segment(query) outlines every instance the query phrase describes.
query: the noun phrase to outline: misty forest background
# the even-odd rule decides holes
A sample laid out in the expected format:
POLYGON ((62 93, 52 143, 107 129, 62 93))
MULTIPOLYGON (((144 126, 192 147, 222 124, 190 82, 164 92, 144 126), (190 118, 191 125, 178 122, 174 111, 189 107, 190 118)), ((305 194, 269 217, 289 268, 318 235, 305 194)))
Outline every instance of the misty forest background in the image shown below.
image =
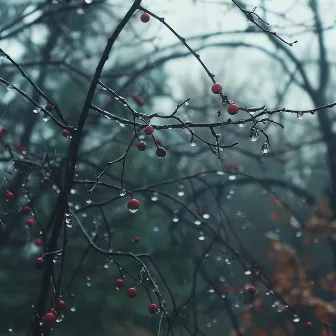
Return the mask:
MULTIPOLYGON (((100 78, 106 86, 127 100, 132 109, 147 115, 157 113, 164 117, 148 119, 154 127, 154 135, 168 151, 166 157, 158 158, 155 153, 155 142, 140 130, 138 136, 148 144, 144 152, 137 150, 132 113, 108 89, 98 86, 92 103, 112 115, 101 114, 92 108, 87 117, 76 163, 75 182, 71 188, 68 200, 71 211, 64 222, 67 238, 65 265, 61 267, 60 254, 54 258, 54 272, 62 275, 62 297, 68 306, 55 325, 52 335, 152 336, 157 335, 327 335, 336 335, 336 329, 324 325, 336 323, 336 252, 333 214, 315 230, 306 225, 314 216, 317 202, 325 200, 335 207, 332 184, 336 181, 335 154, 336 108, 318 108, 336 102, 335 2, 324 0, 240 1, 218 0, 147 1, 141 5, 165 20, 187 43, 216 76, 228 98, 241 107, 265 107, 270 111, 285 108, 289 110, 259 117, 259 136, 251 137, 254 116, 260 112, 251 112, 252 122, 245 110, 231 117, 218 96, 211 93, 211 81, 198 61, 167 27, 153 17, 146 24, 140 21, 141 10, 137 10, 118 37, 100 78), (142 266, 135 260, 126 256, 107 257, 90 246, 78 221, 98 246, 107 251, 149 255, 151 260, 143 258, 165 301, 165 313, 149 314, 148 304, 157 301, 152 284, 142 266), (98 175, 108 164, 126 152, 126 159, 109 167, 100 181, 117 188, 97 186, 90 197, 88 192, 98 175), (134 215, 127 210, 129 195, 120 196, 120 189, 132 192, 142 205, 134 215), (276 259, 278 243, 291 248, 292 258, 276 259), (309 288, 302 289, 298 266, 293 261, 295 256, 305 271, 309 288), (257 20, 259 27, 246 19, 256 5, 256 13, 271 26, 257 20), (125 291, 140 281, 138 296, 132 300, 125 291), (290 278, 285 289, 275 280, 275 274, 290 278), (212 128, 211 124, 230 118, 233 124, 212 128), (229 148, 211 150, 209 143, 216 143, 217 135, 220 143, 229 148), (117 291, 115 281, 125 275, 125 288, 117 291), (252 296, 243 288, 252 283, 258 291, 252 296), (176 114, 179 120, 167 118, 183 102, 176 114), (205 126, 183 127, 182 121, 205 126), (302 300, 305 289, 313 299, 302 300), (266 33, 263 29, 275 30, 277 35, 266 33), (312 113, 297 112, 311 109, 312 113)), ((133 3, 129 0, 94 0, 85 9, 79 0, 37 1, 0 1, 0 47, 6 54, 0 54, 0 128, 5 129, 0 136, 0 335, 26 335, 34 315, 34 307, 40 291, 43 272, 35 269, 34 260, 43 254, 51 232, 48 224, 61 190, 59 185, 71 138, 62 136, 61 130, 45 112, 36 108, 22 93, 44 108, 47 101, 5 55, 10 56, 57 107, 70 126, 77 124, 91 81, 108 39, 133 3), (26 204, 34 210, 27 216, 21 213, 26 204), (14 201, 6 201, 7 190, 15 193, 14 201), (32 227, 25 225, 31 217, 38 223, 32 227), (37 246, 35 238, 43 238, 43 246, 37 246)), ((62 250, 63 238, 61 233, 57 247, 62 250)))

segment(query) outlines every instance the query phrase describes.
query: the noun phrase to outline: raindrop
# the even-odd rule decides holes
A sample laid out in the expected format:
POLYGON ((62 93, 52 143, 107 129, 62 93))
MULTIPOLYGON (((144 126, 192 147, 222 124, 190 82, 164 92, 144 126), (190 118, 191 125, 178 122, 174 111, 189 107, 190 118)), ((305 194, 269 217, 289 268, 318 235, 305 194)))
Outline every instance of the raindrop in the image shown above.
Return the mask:
POLYGON ((155 226, 153 229, 154 232, 158 232, 159 231, 159 227, 155 226))
POLYGON ((302 119, 303 115, 303 112, 299 112, 298 111, 297 116, 298 119, 302 119))
POLYGON ((294 315, 293 318, 293 322, 295 322, 296 323, 300 321, 300 317, 298 315, 294 315))
POLYGON ((268 143, 264 143, 261 147, 262 153, 266 154, 267 153, 269 152, 270 148, 268 143))
POLYGON ((92 202, 92 198, 90 198, 86 200, 87 205, 88 204, 91 204, 92 202))
POLYGON ((217 171, 216 173, 217 175, 221 175, 221 176, 226 174, 222 171, 217 171))
POLYGON ((10 91, 14 88, 13 87, 12 85, 8 85, 7 88, 8 91, 10 91))
POLYGON ((245 121, 243 120, 239 120, 237 124, 239 128, 240 127, 241 128, 245 126, 245 121))
POLYGON ((257 141, 259 137, 259 133, 258 129, 253 126, 252 128, 251 126, 249 138, 252 142, 256 142, 257 141))
POLYGON ((44 122, 46 122, 50 120, 51 118, 48 114, 44 114, 42 118, 44 122))
POLYGON ((201 221, 197 219, 194 221, 195 226, 196 225, 201 225, 201 221))
POLYGON ((245 270, 244 274, 247 275, 251 275, 251 273, 252 273, 250 269, 246 269, 248 270, 245 270))
POLYGON ((235 180, 236 178, 236 176, 234 175, 230 175, 229 178, 229 180, 235 180))
POLYGON ((127 192, 126 191, 125 189, 121 189, 120 194, 121 197, 125 196, 127 192))
POLYGON ((151 198, 152 201, 154 202, 158 200, 158 193, 156 192, 154 192, 151 198))
POLYGON ((130 209, 128 210, 132 213, 135 213, 139 210, 137 209, 130 209))
POLYGON ((175 223, 179 221, 179 219, 176 215, 173 219, 173 223, 174 221, 175 223))
POLYGON ((33 113, 37 114, 38 113, 42 110, 41 109, 40 107, 33 109, 33 113))
POLYGON ((70 309, 71 312, 75 312, 76 310, 76 306, 74 305, 72 305, 70 309))
POLYGON ((61 313, 59 313, 56 319, 56 322, 60 323, 61 322, 64 320, 64 315, 61 313))
POLYGON ((87 276, 86 280, 87 278, 87 283, 85 284, 89 287, 93 286, 92 285, 91 277, 89 276, 87 276))
POLYGON ((126 125, 122 123, 119 123, 120 127, 124 128, 126 125))
POLYGON ((195 139, 196 140, 194 136, 192 136, 190 142, 190 146, 195 147, 196 145, 195 139))
POLYGON ((202 217, 205 219, 209 219, 210 217, 211 216, 207 213, 204 213, 202 217))

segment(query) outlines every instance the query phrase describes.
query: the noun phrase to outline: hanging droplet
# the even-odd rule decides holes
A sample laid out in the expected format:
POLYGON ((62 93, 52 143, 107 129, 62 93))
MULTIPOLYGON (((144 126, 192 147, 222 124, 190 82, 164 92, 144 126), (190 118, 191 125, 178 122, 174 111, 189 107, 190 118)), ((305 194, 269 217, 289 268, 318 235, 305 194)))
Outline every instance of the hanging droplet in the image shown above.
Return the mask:
POLYGON ((156 192, 154 192, 151 198, 152 201, 154 202, 158 200, 158 193, 156 192))
POLYGON ((190 142, 190 146, 194 147, 195 145, 196 147, 196 140, 195 136, 192 136, 190 142))
POLYGON ((245 127, 245 121, 243 120, 239 120, 237 124, 238 126, 238 127, 242 128, 245 127))
POLYGON ((87 283, 85 284, 89 287, 93 286, 92 285, 91 277, 89 276, 87 276, 86 280, 87 278, 87 283))
POLYGON ((8 91, 10 91, 14 88, 13 87, 12 85, 8 85, 7 88, 8 91))
POLYGON ((70 308, 71 313, 72 312, 75 312, 76 310, 76 306, 74 305, 73 304, 70 308))
POLYGON ((303 112, 299 112, 298 111, 297 116, 298 119, 302 119, 303 115, 303 112))
POLYGON ((183 190, 179 190, 181 191, 178 191, 177 195, 181 197, 185 195, 183 194, 185 194, 183 190))
POLYGON ((155 226, 154 228, 153 226, 153 231, 156 232, 160 231, 159 230, 159 227, 155 226))
POLYGON ((259 133, 258 129, 253 126, 254 127, 251 127, 249 138, 252 142, 256 142, 257 141, 259 137, 259 133))
POLYGON ((293 318, 293 322, 295 322, 296 323, 300 321, 300 317, 298 315, 294 315, 293 318))
POLYGON ((270 148, 268 143, 264 143, 261 147, 262 153, 266 154, 267 153, 269 152, 270 148))
POLYGON ((179 219, 176 215, 173 219, 173 223, 174 221, 175 223, 179 221, 179 219))
POLYGON ((247 275, 251 275, 251 273, 252 273, 250 269, 246 269, 248 270, 245 270, 244 274, 247 275))
POLYGON ((209 219, 210 217, 211 216, 207 213, 204 213, 202 217, 205 219, 209 219))
POLYGON ((42 118, 44 122, 46 122, 50 120, 51 118, 52 117, 47 114, 44 114, 42 118))
POLYGON ((86 200, 87 205, 88 204, 92 204, 93 201, 91 197, 90 198, 86 200))
POLYGON ((201 225, 201 221, 197 219, 194 221, 195 226, 196 225, 201 225))
POLYGON ((125 189, 121 189, 120 194, 121 197, 125 196, 127 192, 126 191, 125 189))
POLYGON ((40 109, 42 108, 38 107, 34 109, 33 108, 33 113, 36 114, 37 114, 42 110, 40 109))

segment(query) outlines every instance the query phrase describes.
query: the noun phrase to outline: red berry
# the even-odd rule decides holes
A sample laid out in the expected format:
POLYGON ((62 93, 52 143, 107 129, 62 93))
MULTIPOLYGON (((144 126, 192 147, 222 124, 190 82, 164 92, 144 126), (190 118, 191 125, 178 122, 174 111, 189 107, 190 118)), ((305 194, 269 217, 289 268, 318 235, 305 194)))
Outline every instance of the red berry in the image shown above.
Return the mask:
POLYGON ((136 297, 137 293, 136 288, 129 288, 127 291, 128 296, 131 298, 132 298, 136 297))
POLYGON ((7 127, 3 127, 1 128, 0 129, 0 136, 1 136, 8 132, 8 128, 7 127))
POLYGON ((145 151, 147 146, 147 144, 143 141, 141 141, 137 144, 139 145, 137 146, 139 151, 145 151))
POLYGON ((161 147, 157 147, 156 154, 158 157, 162 158, 166 156, 166 152, 165 148, 161 147))
POLYGON ((10 201, 14 199, 14 194, 12 192, 8 191, 6 197, 8 201, 10 201))
POLYGON ((153 304, 150 304, 148 308, 149 312, 153 314, 158 312, 158 308, 156 304, 152 303, 153 304))
POLYGON ((128 209, 132 211, 137 210, 140 208, 140 204, 138 200, 133 198, 134 199, 130 199, 128 202, 128 209))
POLYGON ((38 238, 34 238, 36 239, 33 239, 34 244, 37 246, 42 246, 43 242, 42 239, 38 238))
POLYGON ((22 213, 26 215, 30 213, 31 209, 29 206, 24 206, 22 209, 22 213))
POLYGON ((43 319, 43 323, 47 325, 52 325, 56 322, 56 318, 54 314, 51 312, 50 312, 46 314, 45 315, 43 319))
POLYGON ((221 84, 219 83, 214 83, 211 88, 211 89, 214 94, 218 94, 221 93, 223 88, 221 84))
POLYGON ((150 125, 149 125, 145 127, 144 131, 146 135, 152 135, 154 131, 153 127, 150 125))
POLYGON ((58 315, 58 314, 56 310, 52 308, 53 309, 50 309, 49 313, 53 314, 55 317, 56 319, 58 315))
POLYGON ((239 107, 235 104, 231 103, 227 108, 227 110, 230 115, 234 115, 238 113, 239 109, 239 107))
POLYGON ((145 23, 147 23, 150 19, 150 15, 148 13, 144 12, 141 14, 141 21, 145 23))
POLYGON ((64 129, 65 130, 61 130, 63 131, 61 132, 64 137, 68 137, 70 133, 68 130, 64 129))
POLYGON ((124 288, 124 286, 125 284, 123 279, 117 279, 115 283, 117 288, 120 289, 124 288))
POLYGON ((256 287, 252 285, 250 285, 246 287, 247 291, 249 294, 254 295, 256 292, 256 287))
POLYGON ((52 111, 54 108, 55 107, 51 104, 49 103, 47 103, 45 107, 45 110, 50 111, 52 111))
POLYGON ((63 300, 59 300, 58 304, 58 308, 61 310, 65 310, 66 306, 66 304, 63 300))
POLYGON ((36 223, 36 221, 32 218, 28 218, 30 219, 27 219, 26 223, 29 227, 33 227, 36 223))
POLYGON ((313 325, 311 321, 307 321, 306 324, 307 329, 308 328, 312 328, 313 325))
POLYGON ((141 237, 137 236, 133 238, 133 242, 135 243, 139 243, 140 242, 140 238, 141 237))
POLYGON ((137 105, 138 106, 140 107, 144 105, 144 101, 142 97, 134 93, 133 95, 132 93, 132 97, 134 101, 137 105))
POLYGON ((40 270, 44 268, 45 264, 44 259, 42 258, 37 258, 35 261, 35 265, 36 269, 40 270))

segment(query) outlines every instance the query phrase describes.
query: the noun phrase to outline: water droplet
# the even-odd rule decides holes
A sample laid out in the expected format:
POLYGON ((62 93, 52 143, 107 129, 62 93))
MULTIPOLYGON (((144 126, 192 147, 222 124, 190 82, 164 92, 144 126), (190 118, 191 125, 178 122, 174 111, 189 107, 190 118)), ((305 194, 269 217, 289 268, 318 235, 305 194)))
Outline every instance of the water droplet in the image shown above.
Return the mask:
POLYGON ((245 121, 243 120, 239 120, 237 124, 239 128, 240 127, 241 128, 245 126, 245 121))
POLYGON ((217 171, 216 173, 217 175, 221 175, 221 176, 226 174, 222 171, 217 171))
POLYGON ((159 227, 155 226, 153 229, 154 232, 158 232, 159 231, 159 227))
POLYGON ((158 200, 158 193, 156 192, 154 192, 151 198, 152 201, 154 202, 158 200))
POLYGON ((90 198, 86 200, 87 205, 88 204, 91 204, 92 202, 92 198, 90 198))
POLYGON ((85 284, 89 287, 93 286, 92 285, 91 277, 89 276, 87 276, 86 280, 87 278, 87 283, 85 284))
POLYGON ((33 113, 37 114, 42 110, 40 109, 42 108, 38 107, 34 109, 33 108, 33 113))
POLYGON ((299 112, 298 111, 297 116, 298 119, 302 119, 303 115, 303 112, 299 112))
POLYGON ((202 217, 205 219, 209 219, 210 217, 211 216, 207 213, 204 213, 202 217))
POLYGON ((179 190, 181 191, 178 191, 177 195, 181 197, 185 195, 183 194, 185 194, 183 190, 179 190))
POLYGON ((259 130, 253 126, 254 127, 251 127, 249 138, 252 142, 256 142, 258 140, 259 136, 259 130))
POLYGON ((13 87, 12 85, 8 85, 7 88, 8 91, 10 91, 14 88, 13 87))
POLYGON ((176 215, 173 219, 173 223, 174 221, 175 223, 179 221, 179 219, 176 215))
POLYGON ((125 196, 127 192, 126 191, 125 189, 121 189, 120 194, 121 197, 125 196))
POLYGON ((298 315, 294 315, 293 318, 293 322, 295 322, 296 323, 300 321, 300 317, 298 315))
POLYGON ((64 319, 64 315, 61 313, 59 313, 56 319, 56 322, 59 323, 63 321, 64 319))
POLYGON ((194 221, 195 226, 196 225, 201 225, 201 221, 197 219, 194 221))
POLYGON ((132 213, 135 213, 139 210, 137 209, 130 209, 128 210, 132 213))
POLYGON ((124 128, 126 125, 122 123, 119 123, 120 127, 124 128))
POLYGON ((244 274, 247 275, 251 275, 251 273, 252 273, 250 269, 246 269, 248 270, 245 270, 244 274))
POLYGON ((74 305, 72 305, 70 309, 71 312, 75 312, 76 310, 76 306, 74 305))
POLYGON ((46 122, 50 120, 51 118, 52 117, 47 114, 44 114, 42 118, 44 122, 46 122))
POLYGON ((192 147, 196 146, 196 138, 193 136, 192 135, 190 142, 190 146, 192 146, 192 147))
POLYGON ((236 176, 234 175, 230 175, 229 178, 229 180, 235 180, 236 178, 236 176))
POLYGON ((266 154, 267 153, 269 152, 270 148, 268 143, 264 143, 261 147, 262 153, 266 154))

